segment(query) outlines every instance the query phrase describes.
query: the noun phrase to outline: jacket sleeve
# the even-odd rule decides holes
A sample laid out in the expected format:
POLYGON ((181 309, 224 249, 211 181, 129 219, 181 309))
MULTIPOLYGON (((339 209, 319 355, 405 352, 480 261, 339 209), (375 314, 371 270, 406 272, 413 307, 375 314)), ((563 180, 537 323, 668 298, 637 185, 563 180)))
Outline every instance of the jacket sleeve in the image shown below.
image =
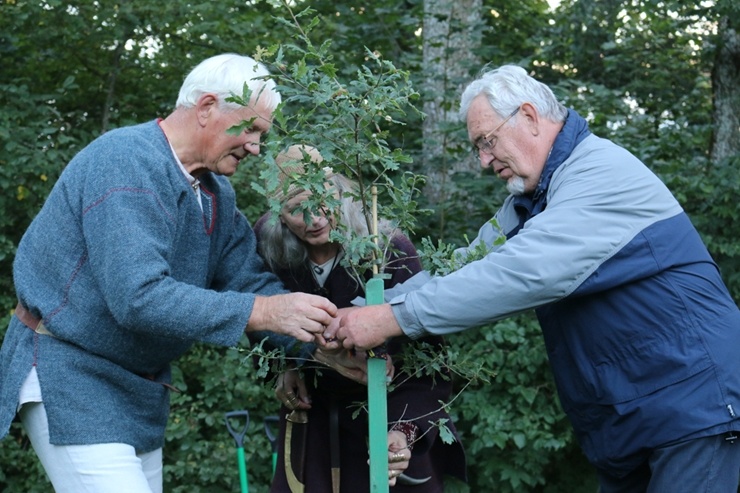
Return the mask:
POLYGON ((473 262, 446 276, 434 278, 417 290, 391 299, 392 310, 405 334, 415 338, 427 333, 443 334, 456 332, 496 321, 562 299, 569 295, 603 263, 617 252, 649 224, 682 213, 681 207, 660 180, 637 159, 625 150, 593 135, 579 145, 553 176, 548 192, 548 206, 544 211, 528 220, 519 232, 483 259, 473 262))

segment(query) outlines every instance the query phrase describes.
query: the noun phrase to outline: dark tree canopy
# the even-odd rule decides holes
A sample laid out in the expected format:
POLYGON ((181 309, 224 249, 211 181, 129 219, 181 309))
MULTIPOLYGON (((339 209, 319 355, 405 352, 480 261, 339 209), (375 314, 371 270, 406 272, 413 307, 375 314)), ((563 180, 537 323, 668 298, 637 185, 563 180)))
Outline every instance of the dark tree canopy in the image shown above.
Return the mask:
MULTIPOLYGON (((738 191, 740 89, 739 6, 731 0, 692 2, 680 0, 563 0, 553 12, 544 0, 482 0, 466 20, 439 14, 440 20, 454 19, 447 32, 471 32, 470 67, 433 66, 424 53, 441 52, 424 46, 424 13, 436 0, 381 0, 365 2, 310 1, 314 13, 297 18, 306 27, 316 15, 319 22, 305 36, 331 54, 336 80, 350 82, 361 67, 371 65, 375 53, 408 74, 421 97, 414 103, 419 111, 432 99, 449 114, 457 109, 460 88, 485 65, 518 64, 555 89, 560 98, 587 118, 594 133, 613 139, 637 155, 671 187, 706 240, 736 299, 740 293, 740 254, 736 199, 738 191)), ((107 130, 164 116, 172 109, 186 71, 205 57, 226 51, 253 55, 291 44, 300 45, 287 8, 276 0, 198 2, 134 0, 119 2, 0 0, 0 227, 0 338, 16 303, 11 274, 15 247, 69 159, 90 141, 107 130)), ((539 331, 532 317, 527 315, 448 338, 450 359, 478 364, 497 377, 456 381, 462 393, 451 406, 469 456, 470 486, 451 484, 448 491, 551 492, 595 491, 592 472, 580 453, 557 401, 539 331)), ((251 487, 266 492, 271 473, 270 448, 262 428, 262 418, 278 411, 271 389, 239 350, 199 346, 174 365, 174 381, 186 392, 174 396, 165 452, 165 490, 169 492, 235 492, 238 482, 234 445, 223 424, 223 412, 248 408, 253 422, 246 445, 251 487)), ((383 136, 388 146, 411 159, 406 168, 419 174, 444 173, 452 186, 444 203, 426 202, 423 195, 412 205, 434 209, 430 217, 419 215, 413 237, 420 249, 426 237, 462 245, 497 208, 505 191, 493 177, 484 175, 470 160, 464 124, 452 118, 441 121, 433 136, 445 144, 433 155, 425 154, 422 113, 409 111, 398 125, 388 125, 383 136)), ((0 491, 46 492, 50 488, 18 424, 0 445, 0 491)), ((241 169, 233 181, 243 211, 253 221, 266 210, 267 202, 250 184, 260 181, 261 164, 241 169)), ((292 137, 278 128, 274 142, 292 137)))

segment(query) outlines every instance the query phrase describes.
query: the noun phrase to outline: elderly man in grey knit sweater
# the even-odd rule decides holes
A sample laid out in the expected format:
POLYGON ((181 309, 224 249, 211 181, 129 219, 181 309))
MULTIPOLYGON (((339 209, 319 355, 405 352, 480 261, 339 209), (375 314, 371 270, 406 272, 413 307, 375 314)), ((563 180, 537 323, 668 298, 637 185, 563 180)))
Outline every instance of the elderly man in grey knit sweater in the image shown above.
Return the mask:
POLYGON ((281 99, 265 68, 250 58, 227 53, 203 61, 185 78, 174 111, 166 118, 108 132, 91 143, 70 162, 21 241, 14 263, 14 280, 19 302, 0 351, 0 437, 5 436, 18 412, 34 447, 57 492, 103 491, 162 492, 162 449, 169 406, 170 363, 198 341, 232 347, 246 332, 270 330, 308 343, 332 320, 337 308, 321 296, 287 292, 277 278, 266 270, 255 248, 255 236, 245 217, 238 211, 229 179, 243 159, 260 153, 260 137, 270 129, 273 111, 281 99), (224 101, 233 93, 241 94, 245 80, 253 93, 248 107, 224 101), (250 122, 237 136, 226 130, 245 121, 250 122))

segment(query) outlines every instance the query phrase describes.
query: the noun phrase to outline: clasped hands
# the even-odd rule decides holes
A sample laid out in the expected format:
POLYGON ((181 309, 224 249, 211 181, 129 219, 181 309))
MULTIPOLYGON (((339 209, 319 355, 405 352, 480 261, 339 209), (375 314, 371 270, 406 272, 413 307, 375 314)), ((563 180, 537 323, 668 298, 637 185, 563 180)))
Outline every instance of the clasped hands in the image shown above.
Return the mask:
POLYGON ((321 333, 314 334, 315 341, 325 350, 335 350, 339 348, 365 350, 371 349, 379 346, 386 342, 390 337, 404 335, 395 318, 389 304, 381 304, 362 307, 354 307, 339 309, 336 315, 321 333))
POLYGON ((389 338, 403 334, 389 305, 385 304, 337 309, 335 305, 325 298, 307 293, 288 293, 270 296, 256 296, 246 328, 247 333, 267 330, 288 335, 304 342, 315 342, 325 349, 331 351, 341 348, 371 349, 380 346, 389 338))

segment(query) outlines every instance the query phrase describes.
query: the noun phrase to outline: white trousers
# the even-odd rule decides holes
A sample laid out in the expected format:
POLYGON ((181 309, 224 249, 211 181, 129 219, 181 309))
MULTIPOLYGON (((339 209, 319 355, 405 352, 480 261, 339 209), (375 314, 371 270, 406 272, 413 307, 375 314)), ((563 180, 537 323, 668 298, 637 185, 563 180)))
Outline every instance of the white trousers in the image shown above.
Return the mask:
POLYGON ((115 443, 84 445, 51 445, 49 439, 48 422, 45 408, 42 402, 29 402, 22 405, 19 414, 24 427, 33 447, 43 466, 54 488, 56 493, 163 493, 162 449, 138 455, 131 445, 115 443))

